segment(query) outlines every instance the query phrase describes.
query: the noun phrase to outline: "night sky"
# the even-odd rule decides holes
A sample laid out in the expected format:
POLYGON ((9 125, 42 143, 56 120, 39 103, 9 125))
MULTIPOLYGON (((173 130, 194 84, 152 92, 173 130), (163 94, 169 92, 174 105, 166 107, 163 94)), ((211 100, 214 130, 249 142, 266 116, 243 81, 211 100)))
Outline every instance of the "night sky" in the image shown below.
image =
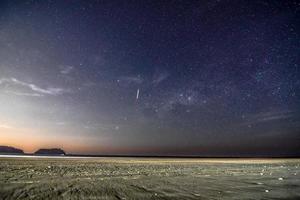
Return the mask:
POLYGON ((49 1, 0 1, 0 145, 7 145, 22 148, 28 153, 43 147, 60 147, 69 153, 92 154, 161 155, 239 156, 252 155, 256 156, 267 155, 271 156, 300 155, 300 2, 283 0, 238 1, 233 0, 183 1, 49 1))

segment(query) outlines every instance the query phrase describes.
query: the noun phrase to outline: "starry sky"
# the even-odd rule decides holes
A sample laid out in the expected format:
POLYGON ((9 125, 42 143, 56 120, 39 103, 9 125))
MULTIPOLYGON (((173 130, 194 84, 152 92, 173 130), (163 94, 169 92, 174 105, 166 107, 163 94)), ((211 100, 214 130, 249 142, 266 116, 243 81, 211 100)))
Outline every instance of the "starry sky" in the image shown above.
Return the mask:
POLYGON ((43 147, 60 147, 69 153, 90 154, 230 156, 261 155, 276 156, 289 155, 300 156, 300 35, 300 1, 269 0, 249 1, 226 0, 188 1, 70 1, 13 1, 0 1, 0 144, 22 148, 28 153, 43 147))

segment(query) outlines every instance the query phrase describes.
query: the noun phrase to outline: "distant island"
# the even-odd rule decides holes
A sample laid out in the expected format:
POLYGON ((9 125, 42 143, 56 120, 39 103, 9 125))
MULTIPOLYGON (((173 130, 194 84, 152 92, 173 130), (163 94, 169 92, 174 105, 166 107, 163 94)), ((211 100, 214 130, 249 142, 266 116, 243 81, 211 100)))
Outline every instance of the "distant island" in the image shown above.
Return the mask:
POLYGON ((63 156, 67 154, 65 153, 64 150, 57 148, 53 148, 51 149, 40 149, 33 154, 38 155, 58 155, 63 156))
POLYGON ((24 154, 24 151, 21 149, 16 148, 9 146, 0 146, 0 153, 3 154, 24 154))
POLYGON ((0 145, 0 154, 17 155, 40 155, 57 156, 64 156, 66 155, 65 151, 59 148, 55 148, 45 149, 45 148, 37 150, 35 153, 31 154, 27 154, 21 149, 15 148, 15 147, 0 145))

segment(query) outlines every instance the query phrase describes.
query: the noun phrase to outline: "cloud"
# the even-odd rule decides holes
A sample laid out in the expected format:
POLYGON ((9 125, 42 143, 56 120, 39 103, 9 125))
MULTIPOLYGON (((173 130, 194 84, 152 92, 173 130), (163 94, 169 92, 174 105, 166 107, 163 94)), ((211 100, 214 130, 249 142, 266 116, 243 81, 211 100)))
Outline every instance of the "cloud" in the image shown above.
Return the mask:
POLYGON ((287 111, 283 111, 271 112, 260 113, 255 116, 258 121, 267 121, 283 119, 289 118, 293 116, 293 112, 292 112, 288 110, 287 111))
POLYGON ((168 78, 170 75, 169 73, 165 71, 163 72, 157 72, 159 71, 155 72, 151 80, 143 79, 140 75, 134 76, 124 76, 120 77, 117 81, 125 85, 129 85, 136 84, 136 85, 140 84, 145 83, 145 85, 150 86, 156 86, 168 78))
MULTIPOLYGON (((11 79, 3 78, 5 79, 0 79, 0 85, 5 83, 17 85, 25 87, 37 93, 37 94, 44 95, 53 95, 55 96, 63 94, 68 92, 70 91, 63 88, 53 88, 55 87, 42 88, 36 85, 31 83, 27 83, 19 80, 15 78, 9 78, 11 79)), ((19 94, 21 94, 20 92, 19 94)), ((24 92, 23 94, 25 94, 24 92)))
POLYGON ((140 84, 144 82, 144 80, 139 76, 122 76, 124 77, 120 77, 117 81, 125 85, 138 84, 140 84))
POLYGON ((125 77, 121 77, 119 80, 123 82, 131 84, 132 83, 136 84, 140 84, 144 81, 143 80, 140 76, 127 76, 125 77))
POLYGON ((157 73, 155 74, 153 79, 152 84, 157 85, 169 77, 170 74, 167 72, 163 72, 161 73, 157 73))
POLYGON ((246 118, 246 122, 244 123, 241 124, 243 125, 256 124, 261 123, 273 121, 280 120, 288 119, 294 116, 294 113, 291 111, 287 110, 285 111, 277 111, 263 112, 249 116, 246 118))
POLYGON ((14 128, 10 126, 5 124, 0 124, 0 128, 7 129, 12 129, 14 128))
POLYGON ((7 93, 13 94, 19 96, 26 96, 39 97, 43 97, 44 95, 43 94, 35 93, 26 93, 20 92, 8 91, 4 91, 7 93))
POLYGON ((6 82, 9 82, 11 80, 9 79, 3 78, 1 79, 0 80, 0 85, 6 82))
POLYGON ((97 86, 97 83, 96 82, 88 81, 82 84, 83 87, 90 87, 97 86))
POLYGON ((66 124, 66 122, 61 121, 54 123, 58 126, 65 126, 66 124))
POLYGON ((261 118, 260 121, 268 121, 275 120, 286 119, 292 117, 292 114, 290 113, 287 114, 283 113, 282 114, 274 115, 266 116, 261 118))
POLYGON ((67 65, 65 66, 60 66, 60 73, 65 75, 71 73, 71 71, 75 68, 73 66, 67 65))
POLYGON ((108 123, 110 124, 98 123, 92 123, 88 122, 84 124, 83 127, 84 129, 88 129, 99 130, 108 131, 115 130, 120 128, 120 124, 112 124, 108 123))

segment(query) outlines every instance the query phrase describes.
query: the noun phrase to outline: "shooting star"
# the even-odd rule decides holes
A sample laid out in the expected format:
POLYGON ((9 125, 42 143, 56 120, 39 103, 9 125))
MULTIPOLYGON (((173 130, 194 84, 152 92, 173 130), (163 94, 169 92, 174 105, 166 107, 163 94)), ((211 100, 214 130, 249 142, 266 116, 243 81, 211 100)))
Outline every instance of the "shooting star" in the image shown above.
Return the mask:
POLYGON ((139 98, 139 91, 140 93, 139 89, 137 89, 136 100, 140 99, 139 98))

